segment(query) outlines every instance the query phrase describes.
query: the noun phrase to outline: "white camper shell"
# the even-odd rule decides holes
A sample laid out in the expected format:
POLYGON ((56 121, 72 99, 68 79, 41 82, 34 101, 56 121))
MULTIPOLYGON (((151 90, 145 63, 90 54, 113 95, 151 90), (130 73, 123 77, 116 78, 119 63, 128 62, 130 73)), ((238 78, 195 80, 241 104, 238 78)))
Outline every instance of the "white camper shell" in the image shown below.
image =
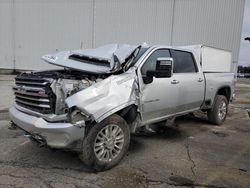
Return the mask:
POLYGON ((232 62, 232 54, 231 52, 226 50, 213 47, 211 47, 203 45, 192 45, 190 46, 183 46, 179 48, 181 48, 191 50, 195 56, 197 62, 200 62, 200 64, 202 67, 203 72, 212 72, 216 73, 223 72, 232 72, 231 68, 232 62))

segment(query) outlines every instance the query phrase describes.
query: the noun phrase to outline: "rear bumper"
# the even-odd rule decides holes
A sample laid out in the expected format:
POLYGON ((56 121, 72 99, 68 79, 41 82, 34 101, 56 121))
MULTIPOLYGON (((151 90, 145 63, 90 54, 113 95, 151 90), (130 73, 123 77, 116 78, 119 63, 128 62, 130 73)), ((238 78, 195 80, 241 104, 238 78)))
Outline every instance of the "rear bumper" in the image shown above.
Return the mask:
POLYGON ((51 123, 46 121, 42 118, 29 115, 18 110, 14 107, 11 107, 9 110, 10 119, 20 128, 32 135, 38 135, 42 137, 46 142, 46 143, 49 147, 56 148, 70 148, 71 144, 78 140, 83 139, 84 135, 85 129, 84 127, 77 127, 70 123, 51 123))

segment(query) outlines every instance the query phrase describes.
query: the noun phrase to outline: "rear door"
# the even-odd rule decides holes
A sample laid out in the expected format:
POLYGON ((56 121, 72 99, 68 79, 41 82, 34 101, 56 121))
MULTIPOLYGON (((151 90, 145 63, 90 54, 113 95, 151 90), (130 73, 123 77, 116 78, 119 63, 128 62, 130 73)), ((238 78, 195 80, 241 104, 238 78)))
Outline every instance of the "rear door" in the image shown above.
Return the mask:
POLYGON ((177 98, 177 102, 175 111, 176 113, 180 113, 188 111, 191 111, 195 109, 199 109, 204 99, 204 92, 205 86, 204 81, 204 77, 203 73, 199 69, 191 52, 178 50, 171 50, 171 54, 174 60, 174 78, 171 83, 174 84, 178 85, 178 91, 175 97, 177 98))

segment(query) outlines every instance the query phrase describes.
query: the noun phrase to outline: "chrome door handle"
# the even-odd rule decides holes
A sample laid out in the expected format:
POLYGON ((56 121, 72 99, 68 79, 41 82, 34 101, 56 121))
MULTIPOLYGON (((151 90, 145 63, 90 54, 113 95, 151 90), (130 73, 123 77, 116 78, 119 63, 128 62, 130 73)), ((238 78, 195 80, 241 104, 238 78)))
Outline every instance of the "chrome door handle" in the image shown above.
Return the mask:
POLYGON ((171 80, 171 84, 178 84, 180 82, 176 80, 173 80, 172 82, 171 80))
POLYGON ((200 78, 199 77, 198 82, 202 82, 203 80, 204 79, 200 78))

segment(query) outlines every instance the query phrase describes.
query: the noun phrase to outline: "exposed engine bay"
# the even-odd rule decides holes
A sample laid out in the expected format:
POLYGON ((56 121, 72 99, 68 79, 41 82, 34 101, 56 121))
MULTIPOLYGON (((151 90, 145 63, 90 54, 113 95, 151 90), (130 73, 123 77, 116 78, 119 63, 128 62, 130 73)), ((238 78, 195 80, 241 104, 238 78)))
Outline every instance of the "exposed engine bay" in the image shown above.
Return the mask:
POLYGON ((106 77, 103 75, 93 75, 84 74, 83 72, 79 72, 70 70, 66 71, 64 70, 63 72, 59 72, 60 75, 50 86, 55 94, 57 99, 55 111, 56 115, 57 114, 65 113, 67 109, 65 105, 65 99, 81 90, 85 89, 98 82, 102 81, 106 77))
MULTIPOLYGON (((97 82, 101 81, 107 77, 103 75, 94 75, 86 74, 82 72, 80 72, 69 70, 63 70, 65 71, 56 72, 60 75, 55 79, 57 81, 53 84, 56 84, 55 88, 56 87, 61 86, 60 89, 64 96, 67 97, 68 97, 79 91, 88 87, 92 85, 97 82)), ((51 86, 52 88, 53 90, 53 86, 51 86)))
POLYGON ((16 79, 16 93, 15 91, 16 99, 16 103, 26 108, 42 113, 47 113, 62 114, 67 112, 67 108, 65 104, 65 99, 81 90, 85 89, 96 83, 101 81, 109 76, 108 74, 104 74, 100 75, 91 73, 86 73, 82 71, 70 70, 65 69, 63 70, 56 70, 37 72, 24 73, 17 76, 16 79))

